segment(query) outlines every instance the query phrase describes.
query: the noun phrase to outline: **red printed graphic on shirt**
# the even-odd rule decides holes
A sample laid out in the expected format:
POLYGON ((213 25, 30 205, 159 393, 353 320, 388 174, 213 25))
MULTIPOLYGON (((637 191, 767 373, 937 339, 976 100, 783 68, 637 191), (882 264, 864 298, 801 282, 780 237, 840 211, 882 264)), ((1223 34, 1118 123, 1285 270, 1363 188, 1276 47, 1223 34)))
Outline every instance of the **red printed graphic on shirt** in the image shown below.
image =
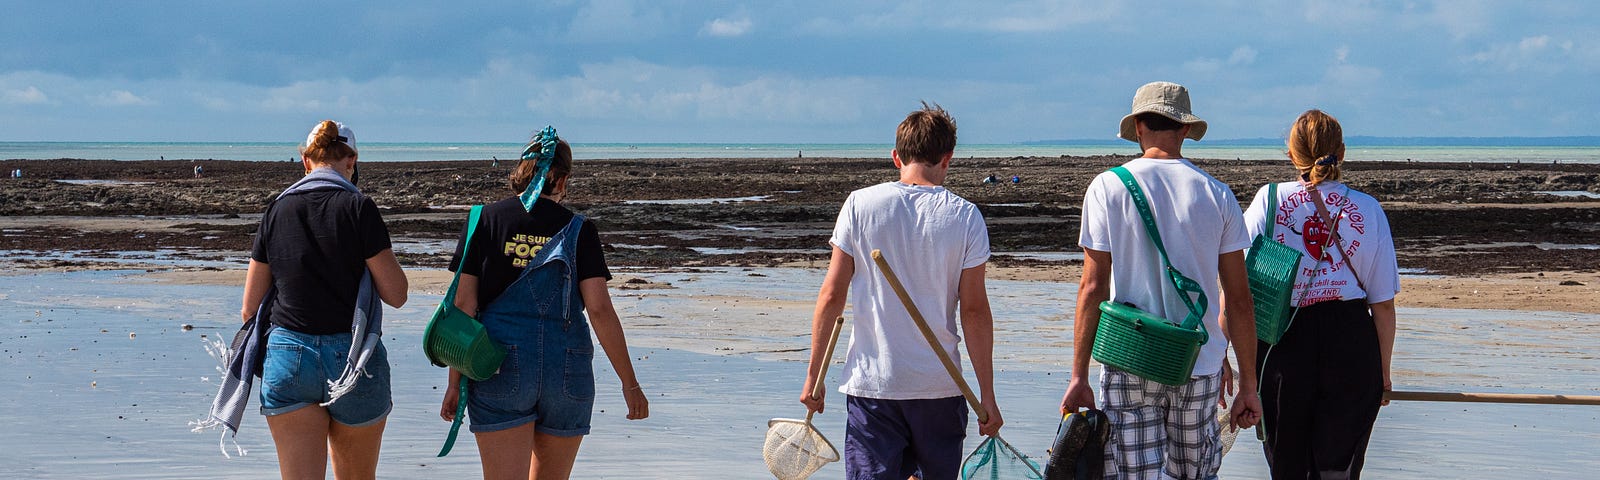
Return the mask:
POLYGON ((1334 225, 1326 224, 1317 213, 1308 193, 1302 190, 1291 194, 1281 203, 1277 212, 1273 212, 1273 222, 1286 233, 1279 233, 1276 240, 1287 245, 1293 245, 1290 233, 1297 235, 1305 253, 1295 290, 1306 295, 1300 305, 1307 305, 1323 301, 1340 299, 1341 289, 1351 284, 1347 277, 1332 275, 1348 267, 1348 259, 1356 255, 1363 245, 1358 236, 1366 232, 1365 218, 1354 201, 1341 193, 1330 193, 1325 196, 1325 203, 1334 225), (1331 251, 1334 247, 1333 232, 1340 232, 1344 250, 1335 255, 1331 251))

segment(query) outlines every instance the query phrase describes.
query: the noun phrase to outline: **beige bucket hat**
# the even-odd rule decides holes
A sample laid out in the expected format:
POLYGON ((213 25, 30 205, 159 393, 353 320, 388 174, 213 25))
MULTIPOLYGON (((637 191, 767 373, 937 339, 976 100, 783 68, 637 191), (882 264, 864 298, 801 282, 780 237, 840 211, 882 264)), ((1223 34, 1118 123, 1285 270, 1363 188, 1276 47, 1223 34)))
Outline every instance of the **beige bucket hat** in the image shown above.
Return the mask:
POLYGON ((1121 119, 1119 137, 1136 143, 1138 139, 1135 124, 1135 117, 1140 114, 1150 112, 1157 113, 1178 122, 1191 126, 1187 138, 1194 140, 1200 140, 1206 132, 1208 123, 1191 113, 1191 104, 1188 92, 1182 85, 1169 82, 1152 82, 1142 86, 1136 91, 1132 104, 1132 112, 1121 119))

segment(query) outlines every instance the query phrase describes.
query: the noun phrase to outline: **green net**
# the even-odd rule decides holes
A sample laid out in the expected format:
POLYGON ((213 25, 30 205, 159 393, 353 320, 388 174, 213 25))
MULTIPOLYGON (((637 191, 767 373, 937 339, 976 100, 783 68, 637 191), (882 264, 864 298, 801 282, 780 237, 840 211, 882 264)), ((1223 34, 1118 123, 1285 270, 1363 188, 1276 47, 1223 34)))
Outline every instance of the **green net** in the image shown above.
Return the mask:
POLYGON ((962 466, 962 480, 973 480, 1026 479, 1033 480, 1043 480, 1040 466, 997 436, 988 437, 967 457, 962 466))

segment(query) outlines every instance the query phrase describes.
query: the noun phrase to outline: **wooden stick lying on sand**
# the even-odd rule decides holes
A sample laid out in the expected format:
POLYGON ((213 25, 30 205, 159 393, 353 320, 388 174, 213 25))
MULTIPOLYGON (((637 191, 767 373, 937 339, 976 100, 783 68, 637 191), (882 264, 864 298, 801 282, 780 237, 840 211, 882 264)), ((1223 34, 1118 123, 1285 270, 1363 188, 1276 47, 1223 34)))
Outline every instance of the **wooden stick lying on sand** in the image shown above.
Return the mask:
POLYGON ((1390 400, 1455 402, 1496 403, 1551 404, 1564 405, 1593 405, 1600 406, 1600 396, 1580 395, 1536 394, 1512 394, 1490 393, 1393 391, 1385 393, 1384 398, 1390 400))

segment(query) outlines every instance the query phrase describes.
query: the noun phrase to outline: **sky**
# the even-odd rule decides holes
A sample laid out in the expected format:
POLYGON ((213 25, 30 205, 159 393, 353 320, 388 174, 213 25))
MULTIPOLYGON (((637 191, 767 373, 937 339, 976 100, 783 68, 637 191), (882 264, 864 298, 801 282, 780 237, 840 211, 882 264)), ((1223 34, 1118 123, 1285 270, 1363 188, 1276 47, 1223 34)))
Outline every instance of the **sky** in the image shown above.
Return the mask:
POLYGON ((0 141, 298 142, 322 118, 347 122, 364 142, 519 142, 548 123, 573 142, 704 143, 893 143, 894 126, 924 100, 941 104, 957 119, 961 143, 1005 143, 1052 139, 1112 140, 1138 86, 1158 80, 1185 84, 1213 139, 1282 138, 1296 114, 1317 107, 1341 119, 1348 136, 1595 136, 1600 112, 1600 2, 1585 1, 1125 1, 916 1, 813 0, 805 2, 686 0, 505 1, 229 2, 188 0, 71 2, 0 0, 0 141))

